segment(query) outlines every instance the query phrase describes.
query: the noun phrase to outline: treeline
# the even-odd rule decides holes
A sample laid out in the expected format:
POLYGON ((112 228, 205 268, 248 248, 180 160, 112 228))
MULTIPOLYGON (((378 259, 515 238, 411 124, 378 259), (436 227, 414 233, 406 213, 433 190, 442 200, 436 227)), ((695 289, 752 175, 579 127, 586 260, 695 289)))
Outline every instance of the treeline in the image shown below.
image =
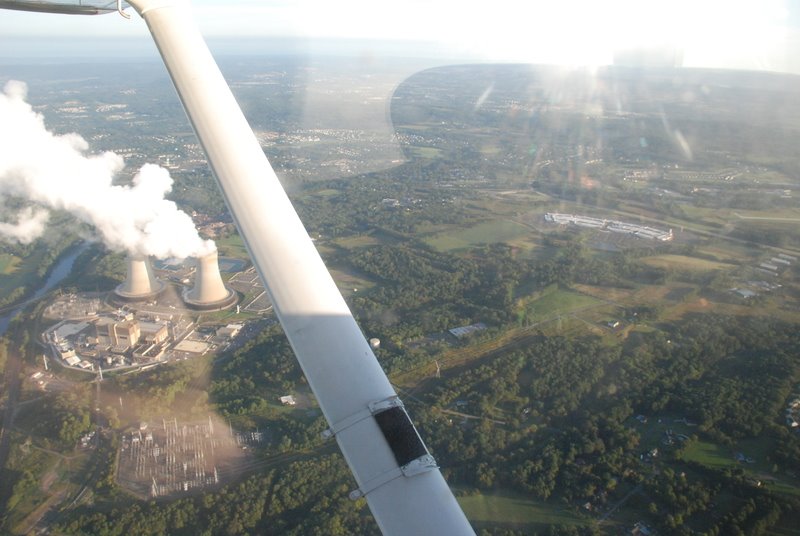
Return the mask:
POLYGON ((796 247, 800 242, 800 235, 795 225, 784 225, 772 223, 752 222, 745 221, 737 223, 732 230, 731 235, 736 238, 741 239, 758 246, 763 245, 767 245, 779 247, 796 247))
POLYGON ((494 323, 503 323, 509 321, 513 303, 513 290, 528 274, 526 265, 514 260, 509 247, 502 245, 489 246, 466 258, 400 245, 362 248, 354 252, 349 262, 355 269, 380 283, 364 297, 353 299, 353 306, 369 318, 375 315, 374 307, 391 307, 404 318, 410 316, 409 321, 433 330, 450 327, 454 316, 467 319, 483 314, 490 316, 487 320, 494 323), (417 310, 421 316, 404 314, 417 310))
POLYGON ((278 398, 283 395, 297 393, 298 389, 307 389, 300 367, 280 326, 273 325, 266 328, 256 337, 226 359, 217 361, 212 371, 212 379, 209 389, 210 401, 221 415, 246 428, 268 428, 271 441, 266 450, 271 453, 276 453, 315 448, 322 444, 321 433, 327 426, 323 417, 318 411, 301 410, 290 412, 279 406, 278 398))
POLYGON ((677 471, 667 468, 645 481, 643 494, 636 498, 638 506, 661 519, 661 525, 667 533, 688 536, 700 533, 716 536, 729 535, 759 535, 769 533, 783 515, 790 512, 800 504, 797 500, 775 495, 754 485, 753 479, 748 479, 740 468, 715 471, 698 464, 688 463, 684 470, 677 471), (724 513, 718 513, 718 502, 727 501, 729 506, 724 513))
MULTIPOLYGON (((642 458, 646 451, 635 415, 681 417, 698 423, 696 434, 705 439, 731 445, 741 439, 766 438, 777 446, 769 461, 779 473, 796 468, 800 439, 783 424, 783 406, 800 376, 798 359, 800 338, 794 326, 773 319, 693 314, 677 324, 647 333, 634 333, 623 343, 611 345, 593 336, 565 337, 534 336, 516 350, 433 380, 427 393, 406 399, 409 411, 451 485, 487 493, 509 489, 549 504, 581 505, 588 501, 595 507, 612 504, 638 485, 630 504, 652 526, 665 533, 708 534, 762 533, 798 505, 786 496, 759 486, 740 468, 718 470, 682 460, 680 444, 662 448, 660 472, 642 458)), ((244 482, 169 504, 136 502, 129 508, 96 507, 71 514, 57 529, 66 534, 327 534, 372 533, 377 531, 362 504, 345 499, 353 481, 338 454, 311 458, 249 477, 244 482)), ((322 417, 302 418, 277 410, 273 395, 302 384, 300 371, 280 330, 274 326, 229 358, 214 365, 210 401, 231 418, 253 418, 268 426, 275 442, 263 452, 272 454, 321 447, 319 433, 325 425, 322 417)), ((553 533, 571 533, 571 528, 557 527, 553 533)))
POLYGON ((670 532, 690 521, 694 530, 724 534, 727 527, 738 524, 744 532, 774 526, 793 500, 761 488, 741 471, 718 471, 702 467, 702 476, 692 464, 680 461, 680 444, 661 448, 672 472, 654 481, 633 415, 680 417, 697 423, 697 434, 727 446, 743 439, 764 438, 778 446, 768 460, 777 472, 797 471, 796 455, 800 439, 783 424, 783 408, 793 386, 800 379, 799 338, 795 326, 768 319, 694 314, 670 330, 632 336, 624 345, 611 347, 594 338, 538 337, 528 347, 440 380, 423 405, 412 408, 423 434, 452 483, 488 492, 496 488, 513 489, 541 500, 559 500, 575 505, 589 501, 595 506, 611 503, 636 484, 643 484, 652 500, 641 509, 650 511, 652 524, 670 532), (738 508, 752 498, 756 507, 739 520, 738 508), (483 417, 477 421, 440 412, 439 408, 483 417), (668 475, 673 491, 658 491, 668 475), (722 497, 738 489, 734 502, 722 497))
MULTIPOLYGON (((0 372, 4 372, 7 360, 7 345, 4 339, 0 338, 0 372)), ((2 402, 7 394, 4 388, 4 392, 0 396, 0 402, 2 402)))
POLYGON ((180 170, 173 173, 175 185, 170 197, 177 202, 183 211, 190 213, 194 211, 215 216, 227 214, 227 209, 219 187, 206 164, 189 170, 180 170))
POLYGON ((670 277, 670 273, 665 269, 646 265, 638 260, 643 257, 669 252, 678 253, 684 247, 671 244, 661 244, 618 252, 607 255, 597 255, 585 243, 585 237, 582 233, 568 232, 554 232, 548 234, 543 241, 545 245, 558 248, 558 253, 549 259, 531 262, 531 274, 540 285, 546 285, 555 282, 565 286, 576 283, 624 288, 633 288, 635 284, 662 284, 670 277))
MULTIPOLYGON (((160 366, 137 374, 116 376, 108 380, 111 384, 108 389, 122 394, 127 414, 133 414, 138 420, 160 419, 165 417, 165 411, 179 411, 188 417, 201 418, 207 416, 207 381, 205 377, 206 361, 202 358, 188 360, 160 366)), ((105 409, 107 415, 113 421, 117 421, 117 404, 111 403, 105 409)))
POLYGON ((355 534, 380 534, 366 507, 365 501, 353 501, 348 498, 348 493, 354 484, 347 468, 339 455, 327 455, 296 462, 252 476, 239 483, 223 487, 219 490, 167 503, 159 502, 135 502, 123 508, 116 506, 79 508, 66 519, 52 528, 55 534, 109 536, 168 534, 178 536, 205 536, 253 534, 340 536, 355 534))
POLYGON ((210 389, 211 396, 218 409, 225 415, 239 415, 251 413, 268 405, 264 399, 267 391, 287 393, 295 389, 302 380, 302 373, 292 350, 280 326, 272 325, 265 329, 226 359, 217 361, 213 370, 213 379, 210 389))
POLYGON ((419 420, 423 435, 453 481, 479 489, 511 488, 544 501, 554 495, 573 501, 589 497, 600 491, 613 491, 628 467, 635 466, 637 435, 622 424, 634 411, 626 400, 613 404, 602 387, 608 367, 620 359, 619 350, 605 346, 595 338, 574 339, 542 336, 531 341, 528 347, 442 380, 429 397, 432 407, 422 408, 419 420), (466 413, 491 418, 475 422, 440 413, 437 408, 451 408, 466 413))
POLYGON ((321 234, 327 238, 352 235, 383 229, 409 237, 423 225, 461 224, 476 218, 476 211, 464 208, 464 203, 476 194, 466 191, 436 187, 439 179, 450 167, 444 162, 437 161, 428 164, 411 163, 386 171, 349 179, 310 184, 305 189, 292 196, 292 201, 301 219, 311 235, 321 234))
POLYGON ((476 249, 468 258, 407 245, 399 244, 359 248, 352 252, 348 262, 354 271, 380 283, 368 291, 359 293, 349 298, 351 308, 365 333, 380 338, 383 343, 377 357, 388 371, 409 368, 426 355, 408 348, 407 342, 432 334, 441 333, 455 327, 480 322, 493 326, 504 326, 514 321, 516 306, 514 292, 517 287, 531 278, 531 266, 514 258, 511 249, 503 244, 476 249))
POLYGON ((68 391, 45 395, 41 406, 34 410, 42 415, 28 415, 27 417, 31 423, 31 433, 43 444, 52 449, 69 451, 75 447, 80 437, 92 429, 92 408, 90 407, 92 398, 91 387, 87 384, 77 384, 68 391))
MULTIPOLYGON (((15 282, 15 286, 8 285, 7 292, 0 296, 0 307, 10 305, 21 301, 30 295, 42 284, 61 256, 77 241, 77 237, 64 230, 70 219, 62 214, 57 214, 52 217, 51 225, 58 227, 55 231, 49 230, 46 235, 28 244, 4 243, 0 246, 0 251, 25 260, 14 275, 0 274, 0 278, 4 279, 8 278, 15 282)), ((74 228, 77 224, 72 223, 69 227, 74 228)))
MULTIPOLYGON (((547 245, 558 249, 558 253, 546 259, 527 259, 516 255, 512 248, 502 243, 473 248, 468 256, 462 256, 436 251, 414 242, 404 242, 356 248, 336 260, 379 284, 350 298, 351 307, 365 331, 390 343, 385 349, 391 354, 392 344, 399 347, 406 341, 474 322, 483 322, 492 326, 507 326, 519 318, 517 298, 522 287, 527 292, 554 284, 567 287, 576 283, 631 288, 637 284, 660 284, 673 277, 684 278, 686 274, 649 266, 641 261, 641 257, 666 252, 681 252, 683 247, 672 245, 656 246, 599 256, 585 245, 581 234, 567 233, 553 233, 547 237, 547 245)), ((392 360, 413 357, 406 353, 393 355, 392 360)))
POLYGON ((97 292, 112 289, 126 278, 125 254, 109 252, 103 244, 96 244, 89 247, 75 259, 71 274, 63 281, 63 285, 79 291, 97 292))

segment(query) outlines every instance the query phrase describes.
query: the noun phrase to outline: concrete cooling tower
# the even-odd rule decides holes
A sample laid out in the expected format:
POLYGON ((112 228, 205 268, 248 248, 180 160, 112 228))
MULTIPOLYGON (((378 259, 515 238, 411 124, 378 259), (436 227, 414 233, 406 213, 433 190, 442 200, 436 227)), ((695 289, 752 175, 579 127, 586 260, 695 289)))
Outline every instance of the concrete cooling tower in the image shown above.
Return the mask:
POLYGON ((126 260, 127 268, 127 276, 124 282, 117 286, 115 290, 115 295, 123 301, 143 301, 152 299, 158 296, 165 288, 165 284, 154 276, 148 257, 137 255, 129 255, 126 260))
POLYGON ((208 310, 215 310, 227 308, 236 303, 237 299, 236 293, 225 286, 220 274, 218 262, 218 255, 215 250, 213 253, 197 259, 197 263, 194 286, 190 289, 183 290, 183 298, 187 305, 195 309, 208 310))

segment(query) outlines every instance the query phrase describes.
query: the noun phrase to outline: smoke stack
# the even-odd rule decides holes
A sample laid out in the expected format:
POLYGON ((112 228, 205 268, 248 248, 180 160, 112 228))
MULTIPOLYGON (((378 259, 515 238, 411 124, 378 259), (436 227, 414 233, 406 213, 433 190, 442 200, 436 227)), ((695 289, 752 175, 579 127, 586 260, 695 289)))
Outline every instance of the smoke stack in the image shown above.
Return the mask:
POLYGON ((218 262, 218 254, 216 250, 211 253, 197 259, 197 263, 194 286, 189 290, 185 290, 183 294, 184 300, 191 308, 207 310, 227 308, 235 303, 237 299, 236 293, 225 286, 220 274, 218 262))
POLYGON ((127 275, 126 280, 115 289, 115 295, 124 301, 144 301, 154 298, 163 291, 165 287, 164 283, 158 280, 154 275, 148 258, 141 255, 129 255, 126 260, 127 266, 127 275))

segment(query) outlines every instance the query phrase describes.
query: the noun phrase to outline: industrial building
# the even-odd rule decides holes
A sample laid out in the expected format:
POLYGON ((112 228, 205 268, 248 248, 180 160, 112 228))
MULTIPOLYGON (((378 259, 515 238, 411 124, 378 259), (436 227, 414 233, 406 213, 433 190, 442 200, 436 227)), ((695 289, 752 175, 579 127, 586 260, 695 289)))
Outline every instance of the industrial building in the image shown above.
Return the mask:
POLYGON ((129 255, 126 260, 127 274, 125 281, 116 288, 114 293, 116 298, 124 302, 134 302, 151 300, 157 297, 165 288, 165 284, 156 278, 154 274, 149 260, 146 256, 138 255, 129 255))
POLYGON ((120 349, 117 353, 122 353, 137 343, 141 336, 141 331, 139 323, 132 319, 120 321, 110 318, 102 317, 95 324, 96 336, 98 345, 120 349))
POLYGON ((140 361, 148 361, 159 360, 165 354, 170 337, 170 331, 167 323, 142 321, 133 318, 133 314, 121 319, 102 317, 95 322, 95 330, 97 345, 100 350, 119 355, 131 353, 134 359, 140 361))
POLYGON ((229 324, 224 327, 218 328, 216 331, 216 336, 223 338, 233 338, 244 328, 243 324, 229 324))
POLYGON ((92 370, 134 366, 149 366, 172 358, 183 359, 217 350, 244 328, 244 324, 234 323, 221 327, 209 327, 209 337, 193 337, 194 321, 190 315, 186 315, 185 306, 198 311, 222 310, 237 304, 240 294, 228 287, 222 279, 218 255, 215 251, 205 257, 188 260, 180 264, 181 270, 168 277, 153 270, 150 257, 130 255, 126 258, 126 279, 111 292, 104 304, 96 297, 88 315, 87 303, 75 296, 59 301, 59 307, 51 307, 55 318, 63 317, 56 325, 44 332, 43 339, 50 344, 52 355, 69 367, 92 370), (189 286, 191 273, 195 274, 193 284, 189 286), (182 286, 183 292, 176 292, 182 286), (117 310, 109 310, 109 305, 117 310))
POLYGON ((123 434, 119 454, 116 477, 120 485, 143 499, 178 495, 214 486, 222 482, 225 476, 239 474, 242 467, 249 466, 252 460, 247 450, 266 441, 269 435, 263 431, 236 431, 231 427, 215 423, 210 416, 207 422, 181 423, 175 418, 162 418, 160 424, 144 422, 123 434))
POLYGON ((229 308, 237 302, 237 293, 225 286, 220 273, 218 261, 218 254, 216 250, 210 254, 197 259, 194 286, 190 289, 185 289, 183 293, 184 302, 191 308, 199 310, 219 310, 229 308))
POLYGON ((554 213, 546 213, 544 216, 545 221, 549 223, 555 223, 563 225, 571 224, 580 227, 598 229, 611 232, 630 235, 635 237, 652 239, 660 241, 669 241, 673 239, 673 230, 665 231, 649 227, 613 220, 602 219, 579 215, 554 213))
POLYGON ((139 325, 142 339, 147 343, 158 344, 166 341, 169 337, 169 332, 167 324, 158 322, 139 321, 139 325))
POLYGON ((470 325, 457 327, 448 330, 450 334, 459 339, 467 336, 482 330, 488 329, 485 323, 480 322, 470 325))
MULTIPOLYGON (((218 254, 216 250, 210 254, 194 260, 195 274, 193 287, 182 290, 182 297, 185 304, 189 307, 196 310, 220 310, 228 308, 236 304, 238 297, 237 293, 224 284, 220 272, 218 254)), ((126 303, 151 301, 156 299, 166 290, 166 284, 155 276, 153 270, 150 259, 141 255, 129 255, 126 260, 127 275, 125 281, 117 286, 112 296, 112 301, 126 303)))

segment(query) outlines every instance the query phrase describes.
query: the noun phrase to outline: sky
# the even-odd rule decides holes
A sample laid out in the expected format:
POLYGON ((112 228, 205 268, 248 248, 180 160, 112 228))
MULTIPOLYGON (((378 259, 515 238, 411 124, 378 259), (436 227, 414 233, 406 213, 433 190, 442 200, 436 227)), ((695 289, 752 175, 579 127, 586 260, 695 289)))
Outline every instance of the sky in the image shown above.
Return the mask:
MULTIPOLYGON (((366 40, 376 43, 386 40, 416 53, 488 60, 573 65, 605 65, 613 62, 615 51, 641 47, 650 50, 674 50, 685 66, 751 69, 800 73, 800 0, 610 0, 603 2, 588 0, 532 1, 510 0, 405 0, 396 3, 355 0, 194 0, 191 7, 202 33, 212 42, 235 37, 245 43, 264 38, 288 38, 304 40, 366 40)), ((130 43, 141 42, 141 53, 154 54, 154 49, 147 44, 147 28, 135 13, 129 21, 116 14, 88 17, 4 11, 0 15, 0 59, 27 55, 58 55, 64 48, 57 44, 93 39, 102 54, 131 54, 130 43)))

